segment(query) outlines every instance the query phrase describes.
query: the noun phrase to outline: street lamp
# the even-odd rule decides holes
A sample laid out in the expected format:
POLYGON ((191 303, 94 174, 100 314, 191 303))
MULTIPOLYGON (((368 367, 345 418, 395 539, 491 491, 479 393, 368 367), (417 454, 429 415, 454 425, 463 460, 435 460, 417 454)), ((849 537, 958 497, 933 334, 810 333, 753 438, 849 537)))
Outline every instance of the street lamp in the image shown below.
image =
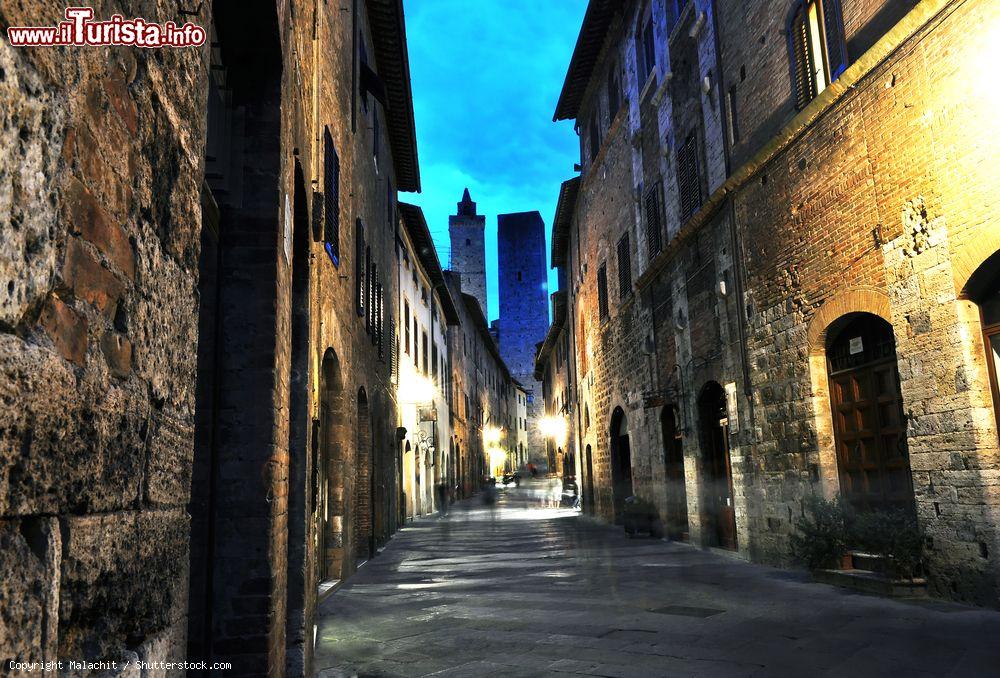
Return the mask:
POLYGON ((568 424, 565 418, 561 416, 545 416, 539 420, 539 428, 543 435, 552 439, 555 444, 560 447, 565 446, 568 436, 568 424))

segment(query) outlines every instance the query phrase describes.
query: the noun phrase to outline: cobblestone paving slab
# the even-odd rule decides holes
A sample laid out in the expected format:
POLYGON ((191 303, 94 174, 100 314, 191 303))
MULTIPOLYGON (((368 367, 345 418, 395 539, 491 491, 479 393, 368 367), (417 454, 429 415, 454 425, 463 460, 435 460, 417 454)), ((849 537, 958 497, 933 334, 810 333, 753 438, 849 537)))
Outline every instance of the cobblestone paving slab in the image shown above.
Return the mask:
POLYGON ((547 493, 542 482, 503 491, 493 510, 473 500, 458 503, 447 518, 420 520, 398 533, 389 546, 321 605, 316 654, 316 673, 323 678, 362 676, 523 677, 581 675, 613 678, 823 676, 949 676, 965 678, 1000 675, 1000 613, 938 601, 898 601, 866 596, 811 582, 804 573, 764 567, 686 545, 627 537, 617 529, 595 523, 572 511, 541 507, 538 498, 547 493))

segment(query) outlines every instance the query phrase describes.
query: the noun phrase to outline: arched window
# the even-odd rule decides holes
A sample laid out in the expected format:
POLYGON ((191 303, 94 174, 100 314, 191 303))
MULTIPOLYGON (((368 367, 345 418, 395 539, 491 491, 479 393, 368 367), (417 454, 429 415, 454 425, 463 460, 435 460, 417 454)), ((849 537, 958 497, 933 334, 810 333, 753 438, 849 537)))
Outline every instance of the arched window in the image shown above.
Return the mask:
POLYGON ((789 33, 792 62, 794 94, 797 108, 802 109, 844 71, 847 65, 847 55, 843 35, 843 20, 838 0, 808 0, 798 5, 794 12, 789 33))

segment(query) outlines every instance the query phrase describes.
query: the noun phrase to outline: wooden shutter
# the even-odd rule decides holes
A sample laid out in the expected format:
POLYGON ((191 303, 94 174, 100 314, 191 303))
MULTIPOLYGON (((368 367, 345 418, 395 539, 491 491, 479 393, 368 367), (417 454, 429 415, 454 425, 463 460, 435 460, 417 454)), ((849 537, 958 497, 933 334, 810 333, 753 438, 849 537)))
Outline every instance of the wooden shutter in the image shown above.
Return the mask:
POLYGON ((365 251, 365 275, 364 284, 362 292, 364 298, 363 305, 365 312, 365 329, 370 335, 372 328, 372 297, 371 293, 372 263, 371 250, 370 246, 366 246, 365 251))
POLYGON ((801 110, 815 97, 815 85, 810 64, 810 57, 808 33, 807 7, 804 3, 796 13, 791 26, 790 34, 793 63, 793 84, 796 104, 796 108, 801 110))
POLYGON ((363 224, 359 218, 356 222, 356 238, 355 265, 356 269, 355 284, 355 292, 356 310, 359 317, 365 316, 365 296, 366 278, 365 255, 365 240, 363 224))
POLYGON ((846 45, 844 39, 843 22, 841 9, 839 0, 824 0, 821 5, 824 25, 825 43, 828 59, 829 79, 832 83, 846 69, 847 63, 846 45))
POLYGON ((687 138, 684 143, 677 151, 677 179, 680 198, 681 220, 684 221, 691 217, 701 204, 701 192, 697 153, 697 138, 693 131, 687 138))
POLYGON ((619 298, 623 300, 631 293, 632 287, 632 281, 630 257, 630 247, 628 233, 626 232, 618 242, 617 247, 618 280, 619 292, 619 298))
POLYGON ((658 254, 662 248, 661 224, 660 215, 660 181, 657 179, 652 187, 646 192, 645 201, 646 231, 647 253, 650 260, 658 254))
POLYGON ((608 290, 607 287, 607 268, 606 264, 602 264, 599 269, 597 275, 598 298, 599 308, 599 315, 602 320, 609 316, 608 290))
POLYGON ((323 238, 327 252, 334 264, 339 266, 340 255, 339 190, 340 166, 339 161, 329 129, 327 128, 324 134, 324 231, 323 238))

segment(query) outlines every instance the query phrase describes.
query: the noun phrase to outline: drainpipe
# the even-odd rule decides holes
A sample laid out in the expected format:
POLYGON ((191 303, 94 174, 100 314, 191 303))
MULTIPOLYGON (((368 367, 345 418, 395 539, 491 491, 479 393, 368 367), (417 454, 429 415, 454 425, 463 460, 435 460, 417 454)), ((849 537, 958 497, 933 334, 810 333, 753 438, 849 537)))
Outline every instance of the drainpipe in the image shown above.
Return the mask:
MULTIPOLYGON (((743 377, 744 395, 748 403, 751 429, 750 434, 751 446, 753 443, 756 427, 755 407, 751 388, 746 326, 747 318, 744 294, 745 286, 745 263, 744 252, 736 221, 735 207, 732 195, 727 194, 726 198, 730 229, 730 236, 733 253, 734 284, 738 316, 737 328, 739 333, 740 355, 743 377)), ((718 0, 711 0, 713 31, 720 109, 723 126, 723 140, 726 178, 731 174, 731 149, 729 137, 731 122, 726 99, 725 77, 722 65, 720 28, 718 14, 718 0)))

